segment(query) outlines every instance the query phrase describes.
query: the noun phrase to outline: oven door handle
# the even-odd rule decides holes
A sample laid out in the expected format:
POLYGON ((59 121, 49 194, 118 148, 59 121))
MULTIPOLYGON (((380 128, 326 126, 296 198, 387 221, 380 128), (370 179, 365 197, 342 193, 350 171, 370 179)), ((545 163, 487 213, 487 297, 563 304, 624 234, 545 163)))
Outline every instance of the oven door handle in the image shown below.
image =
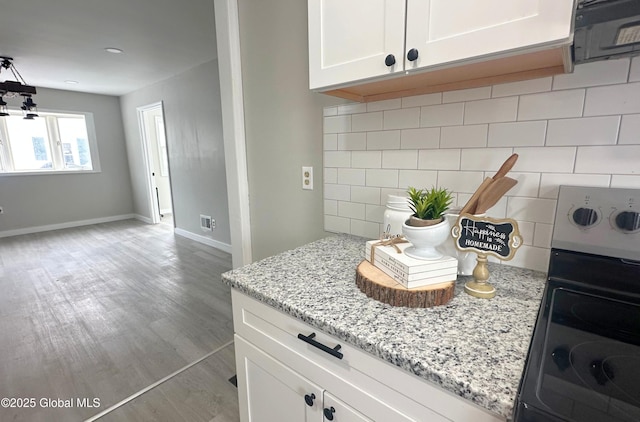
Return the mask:
POLYGON ((621 262, 629 265, 640 266, 640 261, 637 261, 625 259, 621 258, 621 262))

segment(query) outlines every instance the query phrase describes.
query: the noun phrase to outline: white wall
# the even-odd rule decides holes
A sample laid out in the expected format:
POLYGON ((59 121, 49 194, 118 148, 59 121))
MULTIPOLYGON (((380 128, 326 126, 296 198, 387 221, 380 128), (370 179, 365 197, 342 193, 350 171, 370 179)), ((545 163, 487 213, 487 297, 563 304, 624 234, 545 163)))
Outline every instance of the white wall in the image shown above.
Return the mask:
POLYGON ((520 155, 511 175, 519 182, 488 214, 495 217, 510 217, 517 220, 524 239, 524 245, 509 264, 546 271, 558 188, 560 184, 640 188, 640 58, 599 62, 577 66, 574 73, 534 80, 459 91, 446 92, 364 104, 353 104, 324 108, 324 226, 327 231, 350 233, 371 238, 379 237, 387 194, 403 194, 407 187, 444 187, 456 192, 458 205, 463 205, 485 177, 493 175, 504 160, 514 152, 520 155))
POLYGON ((252 251, 254 261, 323 237, 328 233, 323 232, 322 165, 322 106, 344 102, 337 99, 310 92, 308 86, 307 1, 295 0, 238 0, 245 112, 246 141, 251 217, 252 251), (315 171, 315 187, 314 191, 302 190, 301 166, 313 166, 315 171))
POLYGON ((0 175, 0 204, 4 209, 4 214, 0 215, 0 236, 5 233, 26 231, 30 228, 57 225, 67 225, 72 226, 74 222, 89 220, 115 218, 133 213, 132 194, 122 120, 118 98, 110 96, 81 93, 68 91, 39 88, 35 100, 41 109, 56 111, 89 112, 93 113, 101 169, 99 173, 83 174, 8 175, 0 175))
POLYGON ((175 228, 228 245, 230 244, 230 237, 223 141, 219 83, 217 61, 213 60, 176 76, 120 97, 131 173, 135 213, 149 218, 151 212, 145 187, 146 180, 142 164, 142 150, 136 108, 160 101, 164 104, 165 123, 173 197, 175 228), (210 215, 216 220, 217 228, 210 232, 200 230, 200 214, 210 215))

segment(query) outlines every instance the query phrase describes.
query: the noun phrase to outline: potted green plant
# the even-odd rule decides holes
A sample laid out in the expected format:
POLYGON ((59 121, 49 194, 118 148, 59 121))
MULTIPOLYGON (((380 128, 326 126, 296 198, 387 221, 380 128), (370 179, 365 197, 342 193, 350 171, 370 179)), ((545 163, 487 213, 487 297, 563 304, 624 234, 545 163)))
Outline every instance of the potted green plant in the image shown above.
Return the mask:
POLYGON ((407 189, 409 206, 414 213, 403 225, 403 235, 413 245, 405 250, 405 254, 418 259, 433 260, 442 258, 443 254, 436 248, 446 241, 449 236, 450 224, 448 220, 443 217, 452 202, 452 195, 447 189, 438 189, 434 187, 429 190, 422 189, 418 190, 413 187, 407 189))
POLYGON ((433 187, 429 190, 423 189, 418 190, 413 187, 409 187, 407 191, 409 198, 409 207, 414 213, 407 224, 418 227, 434 225, 443 221, 445 213, 451 204, 453 199, 451 194, 448 190, 443 188, 439 189, 433 187))

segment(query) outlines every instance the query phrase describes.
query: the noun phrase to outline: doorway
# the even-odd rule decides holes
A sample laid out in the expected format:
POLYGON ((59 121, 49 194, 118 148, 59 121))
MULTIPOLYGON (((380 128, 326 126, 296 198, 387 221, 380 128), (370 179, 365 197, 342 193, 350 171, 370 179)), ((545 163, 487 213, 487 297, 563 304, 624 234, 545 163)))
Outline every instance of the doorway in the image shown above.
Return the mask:
POLYGON ((137 108, 141 137, 147 185, 148 208, 150 212, 150 222, 154 224, 163 223, 171 223, 174 227, 173 217, 172 192, 170 178, 169 161, 162 101, 137 108))

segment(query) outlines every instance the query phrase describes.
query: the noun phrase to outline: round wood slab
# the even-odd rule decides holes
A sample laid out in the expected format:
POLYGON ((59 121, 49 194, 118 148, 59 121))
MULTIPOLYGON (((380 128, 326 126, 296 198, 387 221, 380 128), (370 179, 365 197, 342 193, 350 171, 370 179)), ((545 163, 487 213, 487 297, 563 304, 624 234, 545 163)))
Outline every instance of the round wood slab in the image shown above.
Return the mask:
POLYGON ((394 306, 417 307, 428 307, 446 304, 454 297, 454 281, 408 289, 394 280, 389 276, 366 260, 363 260, 358 266, 356 272, 356 283, 359 289, 369 297, 384 303, 394 306))

